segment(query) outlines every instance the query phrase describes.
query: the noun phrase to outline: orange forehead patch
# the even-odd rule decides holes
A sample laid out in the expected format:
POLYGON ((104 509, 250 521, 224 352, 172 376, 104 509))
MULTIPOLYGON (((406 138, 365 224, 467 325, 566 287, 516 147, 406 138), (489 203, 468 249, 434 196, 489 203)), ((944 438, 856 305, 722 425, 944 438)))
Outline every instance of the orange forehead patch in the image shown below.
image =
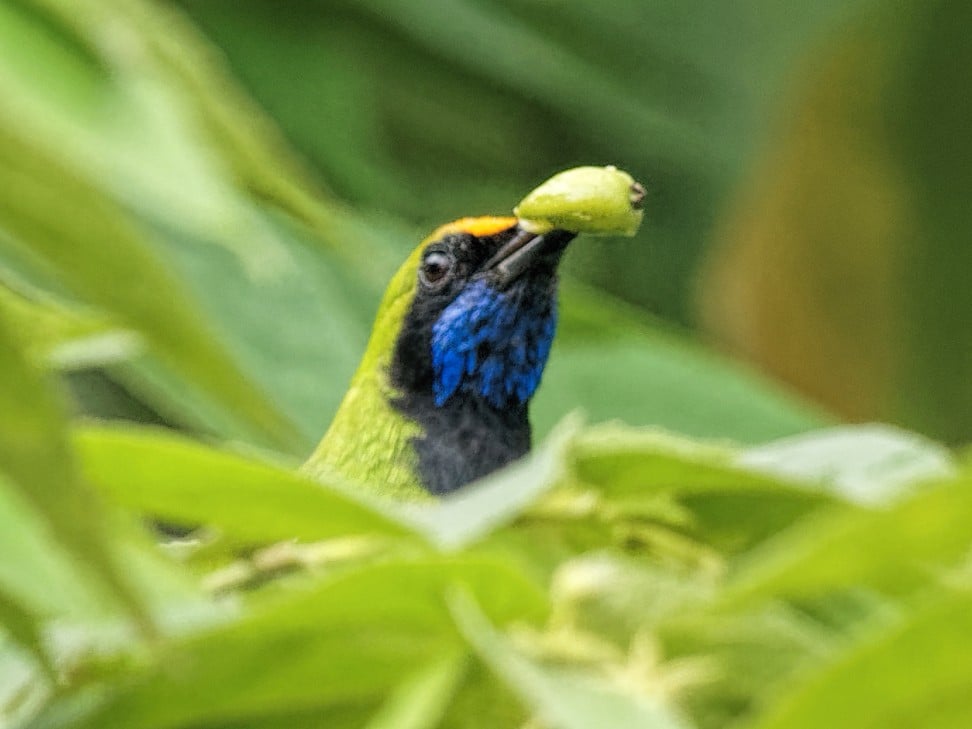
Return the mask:
POLYGON ((513 227, 519 220, 515 217, 482 216, 480 217, 465 217, 439 227, 429 238, 436 239, 451 233, 466 233, 478 237, 483 237, 493 235, 513 227))

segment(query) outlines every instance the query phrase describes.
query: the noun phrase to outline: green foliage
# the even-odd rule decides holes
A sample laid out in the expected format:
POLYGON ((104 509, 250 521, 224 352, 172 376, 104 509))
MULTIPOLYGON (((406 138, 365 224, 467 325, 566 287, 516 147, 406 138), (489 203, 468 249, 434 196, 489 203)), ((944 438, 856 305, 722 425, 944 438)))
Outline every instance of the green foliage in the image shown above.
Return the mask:
MULTIPOLYGON (((819 438, 742 451, 619 426, 578 430, 576 425, 563 427, 525 463, 434 506, 367 501, 344 486, 307 481, 259 456, 234 455, 153 429, 80 428, 73 441, 83 477, 122 513, 112 520, 112 547, 124 551, 136 517, 205 525, 150 560, 126 558, 126 581, 158 586, 147 598, 161 637, 139 640, 120 605, 86 618, 57 598, 90 580, 75 561, 44 574, 52 597, 30 618, 6 605, 19 597, 11 580, 1 582, 8 637, 32 649, 34 661, 8 643, 3 656, 46 694, 42 660, 50 663, 67 686, 32 707, 26 727, 275 726, 299 710, 309 726, 518 726, 525 711, 554 726, 717 726, 729 714, 759 726, 840 724, 844 716, 891 712, 883 690, 851 688, 858 679, 870 688, 904 680, 893 706, 915 712, 969 680, 967 632, 955 618, 967 611, 968 479, 932 446, 920 446, 906 434, 884 433, 884 450, 861 448, 874 434, 850 428, 826 437, 843 455, 818 460, 819 472, 794 474, 790 463, 819 452, 819 438), (866 507, 846 499, 842 485, 865 469, 887 478, 890 448, 897 470, 910 469, 907 495, 866 507), (713 520, 711 501, 741 496, 772 511, 734 524, 734 539, 726 540, 726 524, 713 520), (452 703, 507 692, 511 715, 453 716, 452 703), (732 667, 750 655, 764 655, 765 683, 732 667), (159 590, 170 571, 193 588, 159 590), (917 650, 923 657, 923 676, 917 681, 909 667, 917 650), (472 670, 481 659, 491 673, 472 670)), ((36 564, 58 558, 50 541, 22 541, 19 549, 36 564)), ((921 715, 949 727, 965 710, 951 702, 947 711, 921 715)), ((2 513, 4 532, 29 528, 32 520, 2 513)), ((7 717, 16 716, 21 694, 4 695, 7 717)), ((29 514, 43 514, 55 507, 31 504, 29 514)))
MULTIPOLYGON (((264 117, 236 87, 189 23, 173 7, 132 0, 11 0, 0 5, 0 158, 0 727, 143 729, 329 727, 406 728, 635 727, 966 726, 969 719, 971 473, 942 447, 910 433, 877 426, 814 429, 828 418, 646 316, 573 281, 564 285, 562 328, 534 415, 544 438, 530 457, 448 499, 422 505, 376 499, 358 485, 300 474, 294 466, 324 430, 363 348, 375 303, 399 255, 422 236, 407 225, 350 211, 313 187, 264 117), (98 397, 71 399, 94 369, 119 395, 121 414, 149 413, 160 425, 90 421, 107 407, 98 397), (587 416, 562 417, 579 405, 587 416)), ((604 151, 642 154, 640 133, 650 130, 671 164, 709 181, 684 210, 699 211, 728 180, 702 164, 696 145, 725 143, 732 123, 708 141, 699 133, 712 108, 662 113, 650 100, 665 98, 661 75, 637 94, 613 79, 654 52, 661 67, 710 82, 758 30, 749 27, 734 49, 703 41, 728 15, 712 2, 702 27, 680 27, 673 15, 636 60, 608 51, 647 13, 666 19, 666 3, 616 3, 617 15, 596 15, 574 3, 562 17, 545 6, 451 1, 409 6, 376 2, 331 6, 338 18, 371 18, 362 33, 390 24, 442 56, 456 51, 435 32, 444 17, 468 45, 458 74, 509 75, 519 92, 508 104, 482 104, 483 127, 561 107, 604 123, 604 151), (555 39, 589 22, 601 41, 566 58, 536 27, 555 39), (511 27, 520 55, 490 66, 485 31, 511 27), (599 92, 589 98, 577 91, 592 79, 599 92)), ((509 207, 528 185, 506 192, 536 161, 513 173, 490 155, 489 138, 455 130, 448 101, 460 79, 420 118, 446 145, 464 143, 491 206, 509 207)), ((770 4, 745 3, 779 33, 749 61, 763 84, 782 74, 766 60, 787 58, 820 27, 832 4, 772 15, 770 4)), ((341 137, 368 133, 366 109, 352 105, 342 111, 361 122, 318 140, 323 155, 350 155, 362 170, 335 183, 340 190, 381 191, 374 160, 341 137)), ((440 216, 451 198, 429 194, 430 215, 440 216)), ((430 74, 429 57, 400 73, 430 74)), ((355 82, 347 73, 322 80, 333 87, 355 82)), ((726 158, 744 158, 744 140, 726 158)), ((388 106, 403 93, 390 83, 388 106)))

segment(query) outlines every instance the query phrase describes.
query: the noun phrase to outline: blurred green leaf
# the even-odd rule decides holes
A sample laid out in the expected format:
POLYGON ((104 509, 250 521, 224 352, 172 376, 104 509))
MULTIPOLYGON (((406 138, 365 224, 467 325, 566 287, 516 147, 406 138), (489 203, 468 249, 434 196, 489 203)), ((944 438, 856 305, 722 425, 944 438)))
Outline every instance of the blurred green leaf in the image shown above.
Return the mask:
POLYGON ((102 589, 96 581, 90 579, 51 529, 46 518, 34 508, 29 498, 21 493, 7 478, 0 476, 0 551, 5 557, 0 563, 0 590, 26 611, 37 617, 57 615, 98 615, 104 612, 105 597, 102 589))
POLYGON ((631 429, 609 424, 591 430, 577 441, 573 470, 580 483, 595 486, 609 502, 629 509, 644 503, 649 506, 660 498, 673 499, 688 512, 685 529, 708 543, 730 552, 741 551, 830 502, 832 498, 811 484, 745 467, 737 451, 723 446, 695 442, 651 429, 631 429))
POLYGON ((113 326, 95 312, 70 309, 53 300, 32 300, 0 284, 0 307, 10 324, 10 328, 22 340, 21 344, 32 361, 43 366, 62 371, 85 369, 126 360, 135 356, 142 351, 141 342, 137 335, 113 326))
MULTIPOLYGON (((23 357, 4 320, 0 318, 0 399, 4 404, 3 416, 0 420, 0 469, 9 479, 0 482, 13 490, 11 501, 21 500, 30 506, 61 546, 70 549, 75 569, 86 570, 109 590, 102 597, 113 597, 144 622, 146 618, 145 609, 111 553, 106 516, 98 502, 82 483, 75 469, 57 399, 41 376, 23 357)), ((56 593, 61 587, 51 585, 44 588, 56 593)))
POLYGON ((268 541, 296 538, 307 540, 323 539, 352 534, 387 534, 401 536, 411 534, 402 524, 341 485, 330 488, 283 467, 204 446, 161 430, 90 428, 79 429, 73 436, 85 478, 108 499, 145 515, 189 525, 211 525, 239 540, 268 541))
POLYGON ((920 726, 934 729, 966 726, 972 711, 972 701, 966 689, 972 673, 972 654, 969 637, 972 633, 972 599, 966 594, 947 594, 932 599, 907 617, 875 626, 828 665, 806 678, 760 717, 742 725, 762 729, 783 728, 920 726))
POLYGON ((0 129, 0 158, 8 189, 17 193, 0 197, 0 224, 37 252, 82 296, 116 316, 119 321, 142 333, 162 357, 242 418, 282 444, 293 438, 290 426, 242 374, 200 319, 178 280, 167 271, 164 263, 143 246, 127 218, 81 180, 73 177, 55 161, 0 129), (78 217, 87 222, 82 227, 73 223, 78 217))
POLYGON ((873 425, 869 426, 847 426, 823 430, 774 442, 744 451, 738 460, 739 465, 761 472, 821 486, 850 501, 866 504, 883 504, 906 495, 920 482, 946 478, 956 474, 955 462, 948 450, 929 440, 888 426, 873 425))
MULTIPOLYGON (((294 450, 299 455, 306 455, 325 430, 342 397, 365 345, 378 289, 372 288, 367 278, 340 256, 322 249, 290 225, 277 219, 273 222, 288 263, 254 277, 240 258, 225 249, 174 236, 161 237, 159 252, 174 264, 234 359, 299 429, 300 447, 294 450)), ((167 374, 156 363, 144 361, 118 375, 162 411, 206 430, 241 439, 249 439, 224 413, 167 374)), ((374 256, 374 266, 388 270, 380 256, 374 256)))
POLYGON ((42 681, 41 676, 25 658, 21 650, 8 642, 0 641, 0 720, 9 726, 20 724, 38 710, 48 696, 50 688, 42 681))
POLYGON ((152 6, 142 3, 45 0, 22 0, 5 6, 0 17, 0 36, 12 50, 0 68, 0 83, 16 101, 3 109, 8 124, 17 125, 29 143, 57 156, 70 173, 81 178, 106 197, 153 220, 230 248, 254 264, 272 262, 276 244, 235 188, 222 159, 205 151, 203 132, 172 72, 155 56, 153 46, 140 22, 140 11, 152 6), (115 43, 103 42, 105 32, 115 33, 115 43))
POLYGON ((472 589, 492 619, 502 623, 514 618, 533 618, 543 611, 544 599, 538 588, 506 564, 471 558, 435 559, 392 562, 363 568, 271 601, 237 621, 203 631, 193 637, 164 645, 149 666, 135 669, 112 685, 66 695, 29 724, 31 728, 124 726, 128 729, 214 725, 244 716, 258 716, 350 702, 367 702, 385 695, 412 674, 415 666, 425 664, 461 647, 444 604, 443 592, 454 583, 472 589))
POLYGON ((669 616, 660 628, 660 639, 672 662, 702 660, 709 670, 699 681, 683 690, 681 704, 700 726, 714 729, 738 723, 740 717, 760 708, 846 646, 849 637, 787 604, 772 604, 756 610, 726 614, 713 613, 703 604, 669 616))
POLYGON ((365 729, 432 729, 438 725, 464 671, 464 657, 460 654, 452 654, 432 661, 418 669, 401 684, 366 725, 365 729))
POLYGON ((53 675, 54 671, 43 645, 43 634, 40 626, 41 622, 36 614, 0 590, 0 625, 3 631, 10 640, 16 643, 36 659, 49 675, 53 675))
POLYGON ((972 514, 972 490, 967 476, 926 489, 883 510, 843 509, 822 513, 802 521, 750 554, 738 565, 739 569, 725 596, 731 602, 764 599, 775 595, 812 596, 843 588, 868 585, 896 592, 912 590, 929 580, 929 569, 943 573, 964 555, 971 543, 968 528, 972 514))
POLYGON ((668 330, 664 325, 585 287, 566 282, 560 297, 563 310, 557 338, 541 387, 531 408, 537 430, 544 433, 562 415, 565 400, 571 401, 594 421, 615 418, 634 425, 652 424, 701 438, 730 438, 748 444, 802 432, 826 423, 829 417, 733 363, 701 348, 683 334, 668 330))
POLYGON ((672 729, 692 726, 659 697, 624 692, 601 681, 562 669, 544 668, 516 652, 495 630, 468 594, 457 592, 451 596, 450 607, 460 629, 482 658, 511 689, 536 711, 542 722, 558 729, 587 729, 593 726, 609 726, 621 729, 672 729))

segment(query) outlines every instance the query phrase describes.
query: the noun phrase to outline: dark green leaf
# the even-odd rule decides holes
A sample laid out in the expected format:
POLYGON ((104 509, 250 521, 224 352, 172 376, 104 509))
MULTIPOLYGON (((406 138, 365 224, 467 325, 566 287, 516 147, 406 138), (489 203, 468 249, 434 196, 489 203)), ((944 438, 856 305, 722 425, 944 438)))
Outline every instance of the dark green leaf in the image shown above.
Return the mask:
POLYGON ((560 297, 563 310, 557 339, 532 411, 539 432, 545 432, 569 407, 581 407, 593 422, 615 418, 632 425, 654 425, 699 438, 727 438, 750 444, 802 432, 826 423, 830 418, 742 367, 696 345, 683 333, 672 332, 666 326, 585 287, 567 282, 560 297))

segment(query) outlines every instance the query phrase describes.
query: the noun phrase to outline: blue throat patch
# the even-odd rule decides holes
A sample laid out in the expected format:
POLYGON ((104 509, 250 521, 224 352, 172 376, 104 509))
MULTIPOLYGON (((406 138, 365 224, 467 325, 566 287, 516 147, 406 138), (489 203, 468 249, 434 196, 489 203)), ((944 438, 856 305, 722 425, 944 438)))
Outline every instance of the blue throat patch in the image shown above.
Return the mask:
POLYGON ((491 405, 499 409, 526 403, 538 387, 551 347, 556 327, 556 296, 538 295, 527 287, 515 287, 506 291, 496 290, 483 279, 470 283, 442 313, 433 326, 431 341, 435 404, 441 408, 457 391, 480 395, 491 405))

